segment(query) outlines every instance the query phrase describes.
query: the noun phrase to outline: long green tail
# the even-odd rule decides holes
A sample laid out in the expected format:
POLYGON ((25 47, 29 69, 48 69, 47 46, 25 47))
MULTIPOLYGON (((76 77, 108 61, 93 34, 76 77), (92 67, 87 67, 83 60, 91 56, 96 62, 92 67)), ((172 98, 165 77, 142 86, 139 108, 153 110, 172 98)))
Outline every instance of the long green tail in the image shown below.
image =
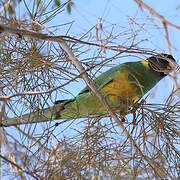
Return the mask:
POLYGON ((13 126, 24 124, 45 122, 52 121, 59 118, 56 115, 56 113, 61 111, 64 107, 64 104, 69 100, 61 100, 63 101, 58 101, 58 103, 54 103, 56 104, 52 107, 45 108, 36 112, 28 113, 15 118, 6 118, 1 121, 0 126, 6 126, 4 127, 13 126))

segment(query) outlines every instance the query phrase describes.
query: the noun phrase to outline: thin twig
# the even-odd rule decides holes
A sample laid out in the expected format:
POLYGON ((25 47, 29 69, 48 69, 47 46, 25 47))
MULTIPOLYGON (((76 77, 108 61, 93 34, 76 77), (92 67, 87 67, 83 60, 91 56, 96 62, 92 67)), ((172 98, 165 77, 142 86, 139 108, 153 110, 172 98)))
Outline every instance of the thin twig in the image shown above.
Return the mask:
MULTIPOLYGON (((169 36, 168 30, 168 26, 175 28, 179 30, 180 30, 180 26, 173 23, 169 21, 163 16, 156 11, 141 0, 135 0, 135 1, 142 9, 146 9, 151 15, 159 19, 164 27, 165 32, 166 36, 167 43, 168 45, 169 53, 172 54, 172 48, 169 36)), ((175 72, 173 74, 173 78, 175 82, 177 89, 179 89, 179 85, 177 81, 177 76, 175 72)), ((178 90, 178 95, 180 99, 180 93, 178 90)))
POLYGON ((177 25, 169 21, 163 16, 156 11, 148 5, 141 0, 135 0, 135 1, 139 6, 140 7, 143 9, 147 9, 145 10, 149 11, 149 13, 156 17, 162 22, 166 22, 167 25, 177 29, 180 30, 180 25, 177 25))
POLYGON ((124 126, 123 122, 116 116, 111 109, 106 101, 106 100, 102 95, 101 93, 97 91, 97 89, 95 85, 92 81, 88 76, 87 73, 83 73, 85 70, 73 53, 71 49, 70 49, 66 43, 67 42, 60 42, 60 44, 63 50, 68 54, 69 58, 72 62, 79 72, 80 73, 82 73, 82 78, 83 78, 87 85, 91 90, 99 99, 103 105, 104 105, 111 116, 120 127, 122 130, 124 134, 129 140, 132 145, 141 156, 144 160, 146 160, 151 167, 155 173, 156 174, 159 176, 159 175, 156 169, 156 168, 158 168, 153 166, 153 162, 143 154, 141 150, 131 136, 127 130, 124 126))
POLYGON ((0 10, 0 14, 2 15, 4 13, 8 10, 11 2, 11 0, 8 0, 3 6, 0 10))
POLYGON ((0 154, 0 158, 4 159, 5 161, 11 164, 23 172, 24 172, 29 175, 36 179, 40 178, 38 179, 42 179, 41 178, 40 176, 36 174, 38 176, 35 176, 33 172, 31 172, 28 170, 26 170, 22 168, 17 164, 5 157, 0 154), (37 177, 38 177, 38 178, 37 178, 37 177))
POLYGON ((106 49, 114 51, 121 52, 125 51, 129 53, 136 53, 151 54, 152 56, 152 51, 149 51, 146 49, 133 48, 133 46, 127 47, 121 45, 113 46, 109 46, 102 44, 100 44, 92 42, 88 42, 81 40, 75 38, 70 36, 60 36, 50 35, 42 33, 31 31, 26 30, 22 29, 18 29, 11 26, 7 26, 7 25, 0 24, 0 32, 3 33, 8 34, 8 33, 17 35, 19 38, 23 37, 27 37, 44 40, 49 41, 59 42, 64 41, 76 43, 87 44, 87 45, 99 47, 103 49, 105 48, 106 49))
MULTIPOLYGON (((8 156, 11 161, 15 164, 17 164, 16 160, 15 159, 14 154, 13 154, 8 142, 7 135, 6 137, 6 133, 7 132, 3 131, 3 138, 4 144, 8 152, 8 156)), ((21 180, 25 179, 24 178, 24 177, 21 170, 12 164, 9 164, 13 166, 10 168, 14 169, 14 167, 21 180)), ((1 128, 2 130, 2 127, 1 128)))

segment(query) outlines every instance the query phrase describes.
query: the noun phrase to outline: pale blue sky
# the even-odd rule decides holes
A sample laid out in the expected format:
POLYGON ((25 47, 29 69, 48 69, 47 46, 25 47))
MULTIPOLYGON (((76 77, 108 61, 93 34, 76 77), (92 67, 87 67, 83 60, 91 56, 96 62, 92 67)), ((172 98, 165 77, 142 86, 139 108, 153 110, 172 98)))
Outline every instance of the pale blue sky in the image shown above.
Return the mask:
MULTIPOLYGON (((141 11, 137 5, 133 0, 75 0, 75 5, 72 9, 71 16, 66 12, 59 14, 57 17, 49 26, 52 25, 61 24, 69 22, 74 21, 73 25, 69 33, 70 36, 80 37, 82 33, 86 32, 92 27, 99 23, 101 18, 106 30, 111 30, 112 25, 114 25, 114 32, 117 33, 121 31, 133 28, 136 29, 137 27, 132 26, 129 24, 130 18, 134 18, 139 24, 143 25, 144 30, 141 29, 137 37, 139 40, 144 39, 149 39, 140 44, 140 47, 146 48, 151 50, 156 48, 156 52, 168 52, 167 44, 162 26, 158 20, 153 21, 147 20, 147 16, 152 17, 147 13, 141 11), (157 27, 162 29, 157 31, 157 27)), ((180 0, 159 0, 157 1, 147 0, 143 2, 145 2, 156 9, 160 13, 164 16, 169 20, 180 25, 180 8, 178 4, 180 5, 180 0)), ((167 77, 166 80, 162 80, 151 92, 150 97, 154 97, 149 99, 150 102, 163 102, 165 98, 169 95, 169 85, 171 84, 167 77)), ((173 55, 177 60, 180 59, 180 32, 173 28, 169 28, 170 38, 173 48, 173 55)), ((79 82, 74 82, 65 87, 69 90, 75 95, 86 85, 81 79, 79 82)), ((73 136, 73 132, 71 128, 80 128, 80 126, 75 123, 66 131, 66 135, 73 136)), ((60 134, 60 130, 64 130, 62 124, 61 127, 58 127, 54 134, 57 134, 57 138, 62 137, 65 133, 60 134)), ((134 58, 124 58, 124 61, 120 60, 120 61, 117 60, 115 64, 118 64, 127 61, 139 60, 138 58, 134 58)), ((57 35, 64 35, 69 27, 66 28, 60 27, 57 35)), ((69 95, 63 95, 57 98, 61 99, 64 97, 71 98, 69 95)), ((122 39, 117 40, 115 43, 120 44, 123 40, 123 36, 122 39)), ((36 131, 42 133, 42 129, 36 127, 36 131)), ((92 54, 87 54, 82 57, 92 57, 92 54)), ((17 136, 18 136, 15 131, 12 133, 17 136)), ((108 57, 112 54, 107 54, 108 57)), ((67 124, 63 126, 66 128, 67 124)))
MULTIPOLYGON (((100 23, 100 19, 102 21, 103 27, 107 32, 107 34, 111 32, 113 26, 113 33, 116 34, 122 32, 122 36, 113 42, 117 45, 125 42, 127 36, 123 36, 123 32, 126 31, 132 30, 137 33, 137 42, 143 40, 139 45, 140 48, 145 48, 151 50, 155 50, 160 53, 164 52, 168 53, 168 48, 163 27, 162 27, 161 23, 146 12, 142 11, 133 0, 120 1, 118 0, 83 0, 75 0, 75 5, 72 9, 71 16, 65 11, 57 16, 51 23, 45 24, 47 27, 70 22, 74 21, 68 35, 79 37, 93 27, 100 23), (133 22, 132 24, 133 20, 138 23, 136 26, 133 22)), ((164 0, 156 1, 152 1, 144 1, 154 8, 165 17, 169 20, 175 23, 180 24, 180 8, 178 5, 179 1, 164 0)), ((165 80, 163 79, 155 88, 150 91, 150 102, 163 102, 169 94, 169 86, 171 89, 174 83, 167 78, 165 80)), ((175 29, 169 28, 170 39, 172 44, 173 50, 173 55, 177 60, 180 59, 179 50, 180 52, 180 43, 179 39, 180 33, 175 29)), ((66 89, 70 91, 74 96, 77 95, 80 90, 86 85, 82 79, 79 79, 79 82, 73 82, 66 86, 66 89)), ((111 63, 111 66, 116 65, 122 63, 126 61, 136 61, 140 58, 144 58, 144 55, 137 55, 140 57, 129 57, 117 59, 111 63)), ((56 35, 65 35, 69 26, 60 26, 58 30, 56 35)), ((86 58, 93 58, 93 46, 91 51, 81 56, 79 60, 86 58)), ((71 94, 59 94, 57 99, 72 98, 71 94)), ((108 57, 113 55, 111 51, 108 51, 103 55, 108 57)), ((106 66, 102 71, 109 69, 106 66)), ((95 36, 95 32, 94 31, 92 35, 95 36)))
MULTIPOLYGON (((151 19, 151 15, 146 12, 141 11, 135 2, 132 0, 121 1, 117 0, 92 0, 86 1, 79 0, 75 1, 75 5, 72 9, 71 16, 66 11, 64 14, 60 14, 54 23, 62 24, 66 22, 74 21, 73 25, 70 31, 69 35, 79 37, 82 33, 86 32, 92 27, 99 23, 101 18, 104 25, 106 29, 111 28, 113 24, 116 33, 123 30, 132 28, 136 29, 138 27, 133 27, 129 25, 129 18, 135 18, 139 24, 143 25, 144 23, 143 29, 139 34, 137 38, 140 40, 143 39, 149 39, 140 44, 140 47, 146 48, 150 50, 155 50, 160 53, 164 52, 168 53, 168 48, 163 27, 159 20, 148 20, 148 18, 151 19)), ((169 0, 165 1, 162 0, 158 1, 152 1, 144 1, 154 8, 165 17, 169 20, 180 25, 180 17, 179 19, 180 10, 178 7, 178 2, 180 5, 180 1, 173 1, 169 0)), ((163 103, 169 95, 169 91, 172 87, 174 83, 171 79, 167 77, 160 82, 150 91, 149 102, 151 103, 155 102, 159 103, 163 103)), ((173 50, 173 55, 176 60, 180 59, 180 43, 179 39, 180 35, 180 31, 172 28, 169 28, 170 39, 172 44, 173 50)), ((85 84, 83 80, 79 80, 79 82, 74 82, 65 87, 69 90, 76 96, 80 90, 84 88, 85 84)), ((120 60, 117 59, 115 63, 116 64, 122 63, 126 61, 136 61, 140 59, 138 58, 127 57, 129 58, 120 59, 120 60)), ((68 95, 60 95, 59 99, 68 98, 72 97, 68 95)), ((66 32, 62 27, 59 32, 63 34, 66 32)), ((74 122, 72 128, 80 127, 74 122)), ((91 57, 93 54, 86 54, 83 56, 91 57)), ((116 43, 122 43, 117 41, 116 43)))
MULTIPOLYGON (((125 42, 128 36, 123 35, 123 31, 124 32, 132 30, 137 33, 136 42, 143 40, 139 45, 140 48, 145 48, 149 50, 154 50, 159 53, 164 52, 168 53, 168 48, 163 27, 161 23, 156 18, 152 18, 150 14, 141 10, 133 0, 120 1, 118 0, 83 0, 75 0, 75 6, 72 7, 72 11, 70 15, 65 11, 61 13, 51 22, 45 25, 46 27, 58 25, 70 22, 74 22, 68 34, 77 38, 86 32, 91 28, 102 22, 103 26, 108 35, 111 31, 113 26, 113 33, 116 34, 122 32, 121 36, 112 42, 116 45, 118 45, 125 42), (132 22, 137 22, 137 26, 135 23, 132 22)), ((157 1, 152 1, 143 1, 147 3, 169 20, 175 23, 180 24, 180 8, 178 4, 180 1, 163 0, 157 1)), ((167 77, 160 82, 155 88, 150 91, 150 102, 163 102, 169 94, 169 87, 172 88, 173 82, 167 77)), ((177 60, 180 59, 179 50, 180 52, 180 44, 179 37, 180 33, 175 29, 169 27, 169 34, 173 49, 173 55, 177 60)), ((81 79, 79 79, 79 82, 73 82, 66 86, 65 88, 71 92, 75 97, 78 93, 78 92, 86 86, 85 82, 81 79)), ((126 61, 136 61, 147 56, 142 55, 138 55, 138 57, 129 57, 117 59, 111 63, 111 66, 116 65, 122 63, 126 61)), ((57 31, 56 35, 66 35, 67 30, 69 27, 69 25, 65 26, 60 26, 57 31)), ((86 58, 93 58, 94 52, 91 46, 92 50, 85 54, 80 56, 79 60, 86 58)), ((59 94, 57 99, 72 98, 71 94, 63 94, 59 94)), ((103 55, 108 57, 112 56, 113 52, 112 51, 108 51, 103 55)), ((108 69, 109 67, 102 68, 102 72, 108 69)), ((95 36, 95 31, 93 31, 91 36, 95 36)), ((28 15, 26 13, 24 17, 28 15)))
MULTIPOLYGON (((142 27, 145 28, 138 35, 137 39, 141 40, 144 39, 149 39, 140 44, 140 47, 146 48, 150 50, 154 49, 158 52, 168 52, 168 48, 167 43, 165 36, 164 30, 159 20, 151 21, 152 20, 147 20, 147 16, 151 17, 148 13, 140 10, 136 3, 132 0, 121 1, 117 0, 92 0, 88 1, 76 0, 75 5, 72 9, 71 15, 68 15, 67 12, 59 15, 58 22, 55 23, 60 23, 74 21, 74 22, 69 34, 76 36, 80 36, 80 34, 85 32, 92 27, 100 22, 101 18, 106 29, 111 28, 114 24, 114 32, 118 32, 124 29, 128 29, 132 28, 129 24, 129 19, 134 17, 137 22, 141 24, 146 24, 142 27)), ((180 24, 180 17, 179 19, 180 9, 178 3, 180 4, 180 1, 173 1, 169 0, 163 1, 164 0, 156 1, 152 1, 143 1, 147 3, 169 20, 175 23, 180 24)), ((179 40, 180 32, 173 28, 169 28, 169 34, 173 49, 173 55, 177 60, 180 59, 179 50, 180 52, 180 42, 179 40)), ((164 80, 158 84, 159 90, 157 91, 158 97, 163 95, 165 93, 164 89, 167 88, 167 81, 164 80), (162 85, 162 89, 160 88, 162 85)), ((73 93, 76 95, 83 85, 77 86, 76 82, 75 84, 76 88, 72 88, 73 93)), ((137 58, 123 58, 120 63, 125 61, 129 61, 140 60, 137 58)), ((64 29, 59 29, 62 34, 64 33, 64 29)), ((92 56, 87 54, 87 58, 92 56)), ((122 43, 117 41, 116 43, 118 44, 122 43)), ((69 86, 73 87, 73 83, 69 86)), ((138 27, 134 27, 135 29, 138 27)))
MULTIPOLYGON (((133 0, 75 0, 75 5, 72 9, 71 16, 66 12, 59 14, 55 20, 46 26, 61 24, 69 22, 74 21, 73 25, 69 33, 69 35, 77 37, 77 38, 81 36, 81 34, 87 32, 91 28, 100 22, 100 18, 101 19, 106 30, 110 32, 113 24, 114 26, 114 32, 116 33, 133 28, 136 30, 139 26, 130 25, 130 19, 133 18, 141 25, 144 25, 140 32, 138 32, 138 39, 140 40, 144 39, 145 41, 140 44, 140 48, 146 48, 150 50, 156 50, 156 52, 168 52, 168 48, 167 43, 165 38, 165 34, 161 24, 159 20, 155 20, 151 21, 151 15, 145 12, 141 11, 137 5, 133 0), (157 30, 157 28, 161 28, 161 30, 157 30)), ((161 14, 169 20, 175 23, 180 25, 180 7, 177 5, 180 5, 180 0, 159 0, 157 1, 147 0, 143 2, 145 2, 149 5, 157 10, 161 14)), ((166 98, 169 94, 169 87, 172 87, 173 83, 170 82, 169 78, 164 79, 155 88, 150 91, 150 95, 149 102, 159 102, 163 103, 166 98)), ((169 28, 170 38, 172 44, 173 50, 173 55, 178 61, 180 58, 180 32, 173 28, 169 28)), ((76 124, 80 122, 78 121, 76 122, 65 131, 62 134, 61 131, 67 127, 67 124, 62 125, 58 126, 54 132, 58 139, 64 136, 73 137, 75 131, 71 130, 74 128, 79 130, 82 128, 81 124, 76 124)), ((75 95, 85 86, 84 80, 79 80, 79 82, 73 82, 65 87, 75 95)), ((134 58, 130 57, 132 58, 117 59, 114 64, 122 63, 126 61, 135 61, 140 59, 138 58, 134 58)), ((66 28, 62 26, 58 29, 57 35, 64 35, 68 29, 68 25, 66 28)), ((8 132, 12 134, 20 139, 22 139, 17 131, 11 131, 16 129, 14 128, 7 128, 8 132)), ((36 126, 34 135, 38 135, 43 133, 43 128, 36 126)), ((67 95, 61 95, 58 99, 66 98, 70 98, 73 96, 67 95)), ((82 58, 89 57, 93 57, 92 52, 81 57, 82 58)), ((114 43, 119 44, 126 38, 119 39, 114 43)), ((107 56, 111 56, 111 52, 107 52, 107 56)), ((57 142, 56 140, 52 139, 52 144, 57 142)), ((29 130, 25 128, 24 130, 29 130)))

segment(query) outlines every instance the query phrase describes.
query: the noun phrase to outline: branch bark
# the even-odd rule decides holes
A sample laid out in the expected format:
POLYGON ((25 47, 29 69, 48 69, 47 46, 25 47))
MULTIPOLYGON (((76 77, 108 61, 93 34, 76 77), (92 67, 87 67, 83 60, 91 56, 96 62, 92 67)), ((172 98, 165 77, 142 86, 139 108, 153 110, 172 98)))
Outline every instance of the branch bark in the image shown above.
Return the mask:
POLYGON ((79 72, 89 88, 99 99, 101 101, 102 105, 106 107, 107 110, 111 117, 112 117, 122 130, 122 131, 127 138, 129 140, 133 147, 139 154, 149 165, 157 176, 161 177, 156 169, 157 169, 156 165, 147 157, 146 157, 138 146, 135 141, 131 136, 127 130, 124 126, 122 121, 116 116, 109 106, 105 99, 99 91, 98 93, 96 86, 88 76, 85 69, 83 67, 78 60, 64 40, 61 36, 50 36, 46 34, 43 34, 29 31, 25 30, 20 30, 6 26, 2 25, 0 25, 0 30, 1 32, 15 34, 21 36, 29 37, 33 38, 46 40, 50 41, 54 41, 60 43, 61 48, 66 52, 73 65, 76 67, 79 72))
POLYGON ((158 173, 156 169, 158 167, 154 167, 153 164, 154 164, 150 159, 146 157, 138 146, 135 141, 131 136, 127 130, 124 126, 123 123, 111 109, 109 105, 108 104, 105 99, 100 92, 98 92, 96 87, 94 83, 92 81, 88 76, 85 70, 71 50, 66 43, 66 42, 61 41, 60 44, 62 48, 68 55, 70 60, 71 60, 73 64, 82 75, 82 77, 86 83, 87 85, 94 94, 98 97, 101 102, 106 108, 111 117, 112 117, 122 130, 124 134, 130 142, 134 148, 140 155, 150 166, 153 170, 157 176, 161 177, 158 173))
POLYGON ((19 38, 24 37, 29 37, 31 38, 44 40, 49 41, 60 42, 62 41, 75 43, 86 44, 91 46, 95 46, 104 49, 106 49, 118 52, 138 53, 148 54, 152 55, 153 52, 146 49, 135 48, 132 46, 128 47, 121 45, 114 46, 95 43, 93 42, 88 42, 81 40, 75 38, 70 36, 58 36, 45 34, 37 32, 25 30, 23 29, 18 29, 11 26, 3 25, 5 24, 0 24, 0 33, 9 34, 13 34, 19 37, 19 38))
POLYGON ((177 25, 169 21, 163 16, 156 11, 148 5, 141 0, 135 0, 135 1, 139 6, 141 8, 147 10, 150 14, 159 19, 162 23, 165 22, 167 22, 165 23, 169 26, 177 29, 180 30, 180 25, 177 25))

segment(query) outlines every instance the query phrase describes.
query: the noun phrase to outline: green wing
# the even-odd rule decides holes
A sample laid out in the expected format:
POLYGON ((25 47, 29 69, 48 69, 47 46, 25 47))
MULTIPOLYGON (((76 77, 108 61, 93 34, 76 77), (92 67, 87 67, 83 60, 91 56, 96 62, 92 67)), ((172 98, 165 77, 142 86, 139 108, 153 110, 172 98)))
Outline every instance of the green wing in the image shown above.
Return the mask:
MULTIPOLYGON (((112 82, 114 77, 117 72, 121 70, 121 66, 125 66, 123 65, 125 64, 121 65, 123 64, 117 66, 113 68, 112 68, 104 73, 103 73, 94 80, 94 82, 98 90, 99 90, 106 85, 111 82, 112 82)), ((79 95, 84 93, 89 92, 89 90, 87 86, 79 93, 79 95)))

